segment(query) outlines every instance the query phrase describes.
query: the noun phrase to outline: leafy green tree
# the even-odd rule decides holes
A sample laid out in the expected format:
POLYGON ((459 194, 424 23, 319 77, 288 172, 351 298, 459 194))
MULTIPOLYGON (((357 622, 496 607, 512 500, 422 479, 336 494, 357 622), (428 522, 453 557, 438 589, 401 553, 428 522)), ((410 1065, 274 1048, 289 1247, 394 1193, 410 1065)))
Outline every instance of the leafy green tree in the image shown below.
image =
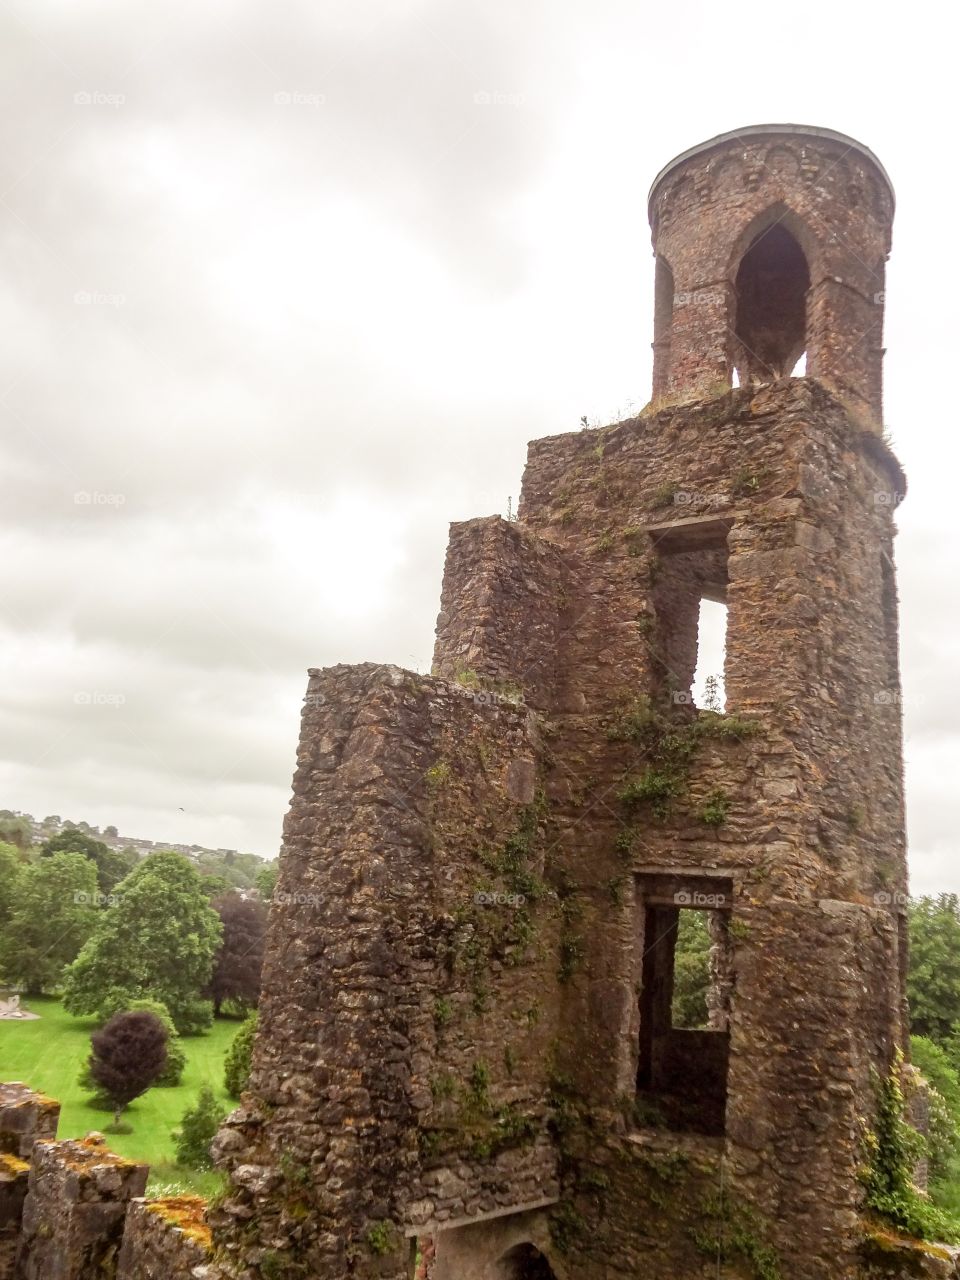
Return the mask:
POLYGON ((230 891, 231 885, 227 878, 218 874, 201 872, 201 881, 204 891, 211 903, 230 891))
POLYGON ((247 1086, 251 1069, 252 1051, 257 1029, 258 1013, 254 1010, 245 1020, 235 1036, 225 1057, 225 1088, 230 1097, 239 1100, 242 1092, 247 1086))
POLYGON ((960 1029, 960 900, 956 894, 942 894, 937 897, 922 897, 913 901, 908 908, 909 922, 910 959, 907 986, 912 1032, 946 1046, 954 1033, 960 1029))
POLYGON ((145 1011, 116 1013, 100 1031, 95 1032, 91 1038, 92 1051, 89 1066, 91 1080, 97 1092, 108 1098, 114 1112, 114 1125, 118 1127, 123 1109, 158 1081, 165 1067, 167 1037, 163 1025, 154 1014, 145 1011))
POLYGON ((13 910, 16 887, 24 864, 19 851, 12 843, 0 842, 0 926, 5 925, 13 910))
POLYGON ((254 882, 262 901, 267 902, 271 901, 277 882, 279 871, 278 863, 274 861, 261 868, 256 874, 254 882))
MULTIPOLYGON (((947 1052, 931 1040, 913 1035, 910 1042, 912 1063, 921 1073, 928 1084, 929 1118, 927 1141, 932 1200, 939 1204, 938 1185, 949 1179, 956 1182, 955 1163, 960 1152, 960 1078, 947 1052)), ((953 1197, 951 1193, 940 1207, 953 1208, 953 1197)))
POLYGON ((111 1001, 150 998, 163 1002, 180 1034, 194 1034, 209 1026, 212 1010, 201 994, 208 987, 222 930, 218 915, 209 905, 198 875, 186 859, 173 852, 158 852, 145 859, 115 889, 116 901, 101 912, 95 933, 84 946, 66 975, 64 1006, 70 1013, 99 1014, 111 1001))
POLYGON ((210 1145, 226 1114, 225 1110, 216 1100, 210 1086, 203 1086, 195 1106, 184 1113, 179 1130, 173 1134, 176 1163, 197 1170, 211 1169, 210 1145))
POLYGON ((5 811, 4 815, 0 817, 0 841, 12 844, 21 849, 25 850, 31 847, 33 840, 33 831, 31 823, 27 818, 15 815, 10 811, 5 811))
POLYGON ((74 852, 81 853, 96 865, 99 891, 108 896, 117 884, 133 869, 137 862, 137 856, 130 852, 114 850, 103 842, 74 828, 68 828, 49 839, 41 846, 40 856, 49 856, 58 852, 74 852))
POLYGON ((11 895, 9 918, 0 945, 0 966, 7 980, 23 985, 29 995, 57 989, 63 978, 65 969, 76 957, 93 932, 98 918, 96 870, 88 860, 76 853, 62 853, 22 866, 11 895))
POLYGON ((710 986, 709 954, 711 945, 705 912, 682 909, 679 913, 679 923, 674 962, 674 980, 672 1014, 673 1025, 679 1028, 694 1029, 706 1027, 708 1023, 707 994, 710 986))

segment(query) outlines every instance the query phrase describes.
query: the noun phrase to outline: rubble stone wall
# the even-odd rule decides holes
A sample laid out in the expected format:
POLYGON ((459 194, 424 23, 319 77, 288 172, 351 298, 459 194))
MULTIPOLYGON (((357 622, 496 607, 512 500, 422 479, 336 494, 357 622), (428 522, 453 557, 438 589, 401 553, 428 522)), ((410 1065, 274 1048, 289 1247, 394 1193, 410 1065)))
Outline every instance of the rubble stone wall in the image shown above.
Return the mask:
POLYGON ((0 1084, 0 1152, 0 1202, 0 1280, 168 1280, 172 1277, 190 1277, 194 1280, 216 1280, 219 1274, 211 1262, 212 1248, 202 1199, 142 1200, 149 1168, 114 1154, 99 1133, 77 1141, 55 1141, 60 1104, 20 1083, 0 1084), (11 1148, 23 1153, 23 1157, 9 1154, 11 1148))
POLYGON ((284 1244, 316 1275, 365 1274, 402 1275, 407 1264, 405 1234, 556 1191, 556 1153, 545 1129, 557 917, 543 874, 544 854, 539 792, 539 745, 529 709, 435 678, 371 665, 312 673, 305 706, 299 761, 272 914, 249 1096, 219 1138, 219 1151, 232 1176, 232 1193, 221 1210, 226 1245, 252 1264, 284 1244))

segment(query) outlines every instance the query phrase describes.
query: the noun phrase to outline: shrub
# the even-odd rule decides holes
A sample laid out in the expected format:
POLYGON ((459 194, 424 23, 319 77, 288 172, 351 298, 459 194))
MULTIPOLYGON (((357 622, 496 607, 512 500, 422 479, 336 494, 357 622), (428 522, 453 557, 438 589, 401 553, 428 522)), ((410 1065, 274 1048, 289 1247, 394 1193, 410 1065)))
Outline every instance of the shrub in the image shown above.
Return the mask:
POLYGON ((173 1134, 176 1160, 178 1164, 197 1170, 206 1170, 213 1166, 208 1148, 225 1116, 225 1110, 216 1100, 210 1086, 205 1086, 201 1089, 196 1105, 184 1113, 179 1130, 173 1134))
POLYGON ((245 1020, 237 1032, 225 1057, 225 1085, 228 1096, 238 1100, 246 1087, 250 1075, 253 1044, 257 1028, 257 1014, 255 1010, 245 1020))

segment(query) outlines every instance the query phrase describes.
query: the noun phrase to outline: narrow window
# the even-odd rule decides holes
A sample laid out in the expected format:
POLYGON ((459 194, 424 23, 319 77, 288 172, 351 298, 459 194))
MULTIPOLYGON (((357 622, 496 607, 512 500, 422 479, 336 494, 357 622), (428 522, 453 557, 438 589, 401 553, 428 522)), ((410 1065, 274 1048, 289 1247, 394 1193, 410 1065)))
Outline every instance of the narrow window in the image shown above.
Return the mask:
POLYGON ((703 597, 700 601, 697 642, 697 663, 692 690, 694 703, 698 708, 722 712, 726 706, 724 676, 726 652, 727 604, 703 597))
POLYGON ((665 701, 721 711, 725 709, 724 676, 726 642, 726 603, 729 553, 727 543, 730 521, 709 517, 686 519, 651 530, 660 563, 652 595, 657 619, 657 657, 665 701))
POLYGON ((655 290, 654 339, 653 345, 654 355, 654 396, 664 395, 668 389, 675 285, 673 274, 669 265, 665 259, 657 256, 655 268, 655 290))
POLYGON ((698 877, 682 883, 666 877, 639 877, 643 907, 639 1047, 635 1114, 638 1124, 715 1134, 724 1132, 729 1048, 729 1023, 733 988, 727 920, 732 900, 730 883, 698 877))
POLYGON ((887 689, 899 691, 900 683, 898 640, 898 606, 895 570, 892 558, 886 550, 881 555, 881 604, 884 656, 887 672, 887 689))

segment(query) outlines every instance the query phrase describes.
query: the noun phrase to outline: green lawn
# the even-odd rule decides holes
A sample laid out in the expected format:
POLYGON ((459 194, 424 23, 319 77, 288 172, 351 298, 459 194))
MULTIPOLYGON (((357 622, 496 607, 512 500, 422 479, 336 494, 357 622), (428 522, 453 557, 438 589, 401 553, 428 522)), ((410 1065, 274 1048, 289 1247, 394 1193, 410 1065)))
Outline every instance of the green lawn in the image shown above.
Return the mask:
MULTIPOLYGON (((90 1033, 96 1028, 95 1020, 66 1014, 58 1000, 46 997, 24 1000, 24 1007, 40 1016, 39 1020, 26 1022, 0 1020, 0 1080, 18 1080, 60 1101, 62 1107, 58 1136, 62 1139, 81 1137, 92 1130, 105 1131, 113 1116, 90 1107, 76 1080, 89 1054, 90 1033)), ((106 1134, 109 1146, 123 1155, 152 1165, 151 1190, 159 1185, 177 1184, 180 1188, 210 1195, 220 1186, 220 1175, 199 1173, 174 1166, 172 1134, 185 1110, 193 1104, 203 1084, 208 1084, 228 1111, 237 1105, 224 1093, 222 1060, 241 1022, 219 1019, 206 1035, 182 1039, 187 1061, 181 1086, 174 1088, 154 1088, 131 1104, 124 1114, 124 1121, 133 1128, 130 1134, 106 1134)))

